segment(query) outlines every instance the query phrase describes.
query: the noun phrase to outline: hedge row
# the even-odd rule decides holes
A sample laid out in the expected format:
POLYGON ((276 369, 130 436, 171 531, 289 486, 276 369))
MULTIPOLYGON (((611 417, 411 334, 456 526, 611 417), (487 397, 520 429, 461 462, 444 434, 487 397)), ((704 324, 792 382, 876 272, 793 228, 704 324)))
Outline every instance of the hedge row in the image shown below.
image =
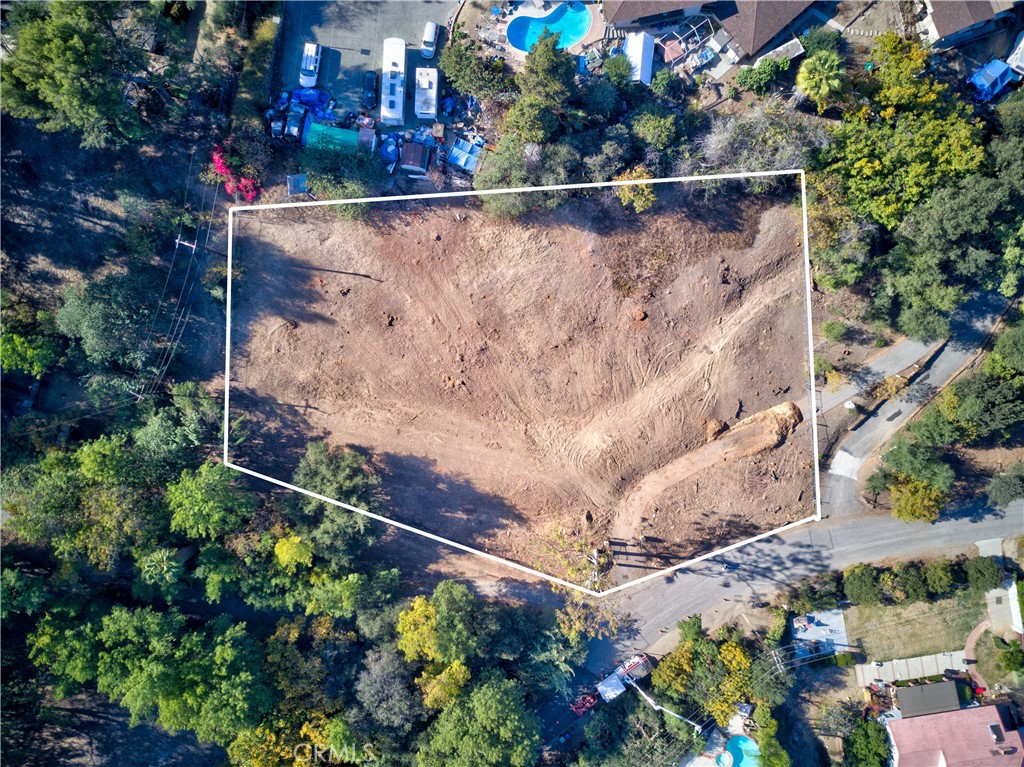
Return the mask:
POLYGON ((272 83, 275 43, 280 26, 269 16, 255 23, 250 41, 245 53, 231 112, 232 129, 237 130, 247 124, 262 127, 264 111, 268 102, 272 83))

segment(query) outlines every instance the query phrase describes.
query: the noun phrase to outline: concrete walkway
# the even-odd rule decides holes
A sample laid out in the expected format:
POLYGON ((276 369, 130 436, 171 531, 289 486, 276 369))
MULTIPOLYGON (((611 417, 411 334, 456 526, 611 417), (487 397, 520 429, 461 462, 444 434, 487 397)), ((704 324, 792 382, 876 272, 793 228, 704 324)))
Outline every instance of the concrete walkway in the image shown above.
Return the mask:
POLYGON ((879 666, 872 663, 859 664, 854 668, 858 685, 864 688, 878 678, 887 683, 925 678, 925 677, 943 675, 947 669, 965 670, 970 668, 965 662, 967 658, 966 651, 956 651, 905 659, 899 659, 883 662, 879 666))
POLYGON ((977 656, 975 651, 976 643, 985 631, 991 629, 991 622, 986 619, 976 626, 969 635, 966 641, 964 655, 968 662, 967 668, 968 672, 976 686, 989 690, 988 684, 978 671, 976 666, 977 656))

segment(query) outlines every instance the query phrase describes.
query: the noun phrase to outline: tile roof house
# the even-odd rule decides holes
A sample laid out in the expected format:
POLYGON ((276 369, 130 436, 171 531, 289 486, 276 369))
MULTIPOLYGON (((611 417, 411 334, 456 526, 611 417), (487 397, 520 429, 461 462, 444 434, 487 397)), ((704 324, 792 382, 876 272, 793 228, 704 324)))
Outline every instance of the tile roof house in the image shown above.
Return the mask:
POLYGON ((732 37, 729 45, 740 59, 755 56, 773 42, 786 42, 780 39, 782 35, 803 12, 812 4, 813 0, 731 0, 713 3, 710 7, 723 26, 732 37))
POLYGON ((998 21, 1012 16, 1014 3, 1010 0, 926 0, 926 16, 919 28, 926 41, 935 48, 942 49, 956 47, 994 30, 998 21))
POLYGON ((1024 743, 1019 730, 1014 728, 1009 710, 999 705, 989 705, 886 722, 893 748, 892 767, 1022 767, 1024 763, 1024 743))

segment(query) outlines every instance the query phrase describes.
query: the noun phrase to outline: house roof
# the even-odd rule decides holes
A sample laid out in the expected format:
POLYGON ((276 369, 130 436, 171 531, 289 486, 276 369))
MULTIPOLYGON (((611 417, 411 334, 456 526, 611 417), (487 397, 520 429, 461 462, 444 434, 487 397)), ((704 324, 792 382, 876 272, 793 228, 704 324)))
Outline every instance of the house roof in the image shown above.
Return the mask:
POLYGON ((730 0, 714 4, 715 13, 722 25, 733 37, 731 45, 741 49, 743 55, 753 55, 770 42, 807 8, 812 4, 813 0, 730 0))
POLYGON ((997 14, 1013 6, 1011 0, 934 0, 930 3, 931 11, 931 20, 940 39, 972 26, 987 21, 997 14))
POLYGON ((930 715, 892 721, 887 723, 895 749, 894 767, 937 767, 941 764, 947 767, 1020 767, 1024 762, 1024 746, 1020 731, 1007 728, 1007 718, 1001 706, 989 705, 930 715))
POLYGON ((642 18, 680 11, 687 8, 699 7, 701 3, 694 0, 604 0, 603 9, 606 22, 610 24, 619 24, 642 18))
POLYGON ((955 682, 950 680, 935 684, 920 685, 898 689, 899 708, 904 718, 927 715, 944 712, 955 711, 959 709, 959 701, 955 682))

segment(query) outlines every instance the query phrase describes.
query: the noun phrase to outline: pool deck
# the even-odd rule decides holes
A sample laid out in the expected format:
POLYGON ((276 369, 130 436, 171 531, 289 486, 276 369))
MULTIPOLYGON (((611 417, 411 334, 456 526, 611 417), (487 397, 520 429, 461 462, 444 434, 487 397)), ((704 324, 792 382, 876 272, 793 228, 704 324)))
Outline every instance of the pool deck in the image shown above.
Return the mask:
MULTIPOLYGON (((549 15, 559 3, 549 3, 547 9, 536 7, 530 0, 526 0, 519 5, 513 13, 483 29, 478 29, 476 34, 478 41, 486 42, 485 30, 490 30, 489 34, 506 37, 506 42, 500 44, 505 49, 501 52, 512 66, 520 65, 525 61, 528 54, 507 42, 506 31, 509 22, 517 18, 542 18, 549 15)), ((594 3, 585 3, 591 16, 591 26, 582 39, 564 50, 573 55, 580 55, 590 46, 604 39, 606 27, 599 4, 594 3)))

